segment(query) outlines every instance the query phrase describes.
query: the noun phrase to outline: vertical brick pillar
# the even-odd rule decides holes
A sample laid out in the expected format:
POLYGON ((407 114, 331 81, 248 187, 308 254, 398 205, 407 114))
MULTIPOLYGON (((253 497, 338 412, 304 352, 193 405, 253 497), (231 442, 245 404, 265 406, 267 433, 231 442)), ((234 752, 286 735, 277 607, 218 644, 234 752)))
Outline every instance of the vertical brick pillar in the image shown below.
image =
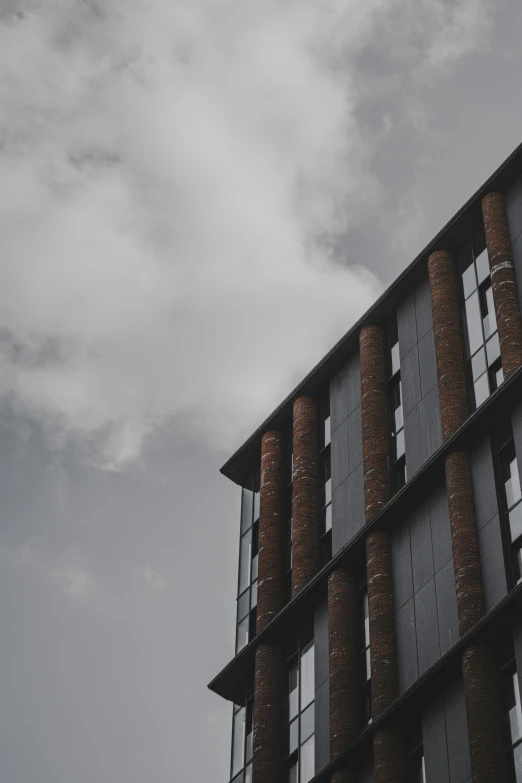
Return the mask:
MULTIPOLYGON (((384 333, 378 326, 367 326, 362 329, 360 335, 360 348, 365 516, 367 523, 391 498, 391 486, 388 419, 388 404, 384 333)), ((386 709, 397 695, 397 684, 392 593, 390 537, 387 530, 379 530, 368 535, 366 542, 367 580, 369 606, 372 707, 372 715, 375 720, 386 709)), ((374 772, 374 783, 405 783, 405 759, 401 732, 395 728, 385 728, 376 730, 373 740, 374 772)))
MULTIPOLYGON (((447 441, 466 419, 468 411, 464 361, 460 328, 460 317, 454 266, 451 256, 445 251, 436 251, 428 258, 428 266, 432 303, 437 370, 441 407, 442 436, 447 441)), ((445 459, 445 466, 460 635, 466 633, 484 615, 484 602, 469 453, 463 451, 450 453, 445 459)), ((504 756, 502 750, 499 710, 494 666, 490 650, 483 646, 466 648, 462 655, 462 671, 466 705, 473 783, 503 783, 504 756)))
POLYGON ((357 593, 353 574, 345 569, 338 569, 330 574, 328 582, 329 649, 330 701, 330 755, 332 760, 354 740, 360 727, 358 710, 357 645, 357 593))
POLYGON ((310 581, 317 571, 317 525, 318 507, 317 444, 317 403, 312 397, 301 397, 296 400, 293 407, 293 475, 292 498, 292 596, 294 596, 310 581))
POLYGON ((490 192, 483 197, 482 208, 491 274, 491 279, 498 329, 501 357, 504 374, 506 378, 522 365, 522 323, 506 212, 503 195, 499 192, 490 192))
POLYGON ((279 780, 281 769, 281 739, 282 723, 281 719, 282 701, 282 668, 281 653, 278 647, 264 644, 257 647, 255 659, 254 710, 253 765, 253 783, 273 783, 279 780))
POLYGON ((282 608, 283 578, 283 533, 285 509, 284 442, 284 435, 276 430, 263 434, 261 446, 259 548, 258 561, 258 584, 257 629, 261 631, 282 608))

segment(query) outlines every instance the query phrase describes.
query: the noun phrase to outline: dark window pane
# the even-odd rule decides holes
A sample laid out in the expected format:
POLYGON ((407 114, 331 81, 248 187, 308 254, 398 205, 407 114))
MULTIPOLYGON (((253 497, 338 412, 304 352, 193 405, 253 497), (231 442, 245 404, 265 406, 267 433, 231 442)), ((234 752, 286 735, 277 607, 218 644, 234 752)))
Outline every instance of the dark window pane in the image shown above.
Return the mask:
POLYGON ((487 373, 484 373, 474 384, 475 406, 478 408, 489 396, 490 391, 489 388, 489 382, 487 373))
POLYGON ((402 429, 397 433, 396 438, 396 457, 399 458, 405 453, 405 449, 404 430, 402 429))
POLYGON ((252 783, 252 764, 250 764, 246 767, 245 772, 245 783, 252 783))
POLYGON ((324 446, 330 444, 331 440, 330 414, 328 414, 324 421, 324 446))
POLYGON ((260 494, 259 490, 254 493, 254 502, 253 517, 253 521, 257 521, 259 519, 260 513, 260 494))
POLYGON ((478 293, 474 292, 466 301, 466 318, 469 346, 470 354, 473 355, 483 343, 482 320, 479 303, 478 293))
POLYGON ((252 581, 255 581, 258 577, 258 555, 257 555, 253 558, 252 562, 251 573, 251 577, 252 581))
POLYGON ((493 299, 493 294, 491 284, 483 289, 483 320, 484 334, 486 339, 497 330, 497 325, 493 299))
POLYGON ((249 617, 248 615, 238 624, 237 631, 236 654, 248 644, 249 632, 249 617))
POLYGON ((513 441, 508 448, 504 450, 502 455, 503 459, 503 473, 506 499, 508 510, 522 498, 518 467, 513 441))
POLYGON ((500 348, 499 344, 498 333, 495 333, 488 341, 486 344, 486 350, 487 356, 488 366, 491 366, 500 356, 500 348))
POLYGON ((300 717, 301 725, 300 740, 301 744, 307 740, 314 732, 314 723, 315 707, 315 703, 312 703, 302 712, 300 717))
POLYGON ((332 507, 330 503, 326 508, 325 511, 325 532, 328 532, 332 527, 332 507))
POLYGON ((402 404, 397 408, 396 407, 394 414, 395 428, 395 432, 399 432, 403 428, 404 424, 403 419, 403 409, 402 404))
POLYGON ((503 382, 504 380, 504 375, 503 370, 501 364, 500 366, 492 368, 494 379, 494 383, 495 389, 499 387, 503 382))
POLYGON ((238 599, 237 604, 237 617, 239 623, 242 619, 246 616, 250 610, 250 590, 246 590, 238 599))
POLYGON ((239 581, 238 594, 240 594, 250 585, 251 571, 251 530, 241 537, 240 546, 239 577, 239 581))
POLYGON ((363 607, 364 629, 364 645, 366 649, 370 644, 370 637, 369 614, 369 603, 368 594, 366 590, 363 595, 362 603, 363 607))
POLYGON ((479 285, 485 281, 490 274, 489 260, 486 247, 476 258, 475 261, 478 281, 479 285))
MULTIPOLYGON (((242 490, 241 515, 241 532, 245 532, 252 524, 253 505, 253 490, 247 487, 243 487, 242 490)), ((249 479, 249 483, 251 483, 253 479, 249 479)))
POLYGON ((485 352, 483 347, 471 358, 472 376, 474 381, 478 379, 487 369, 485 352))
POLYGON ((518 673, 515 671, 509 674, 510 681, 509 690, 510 701, 508 705, 509 713, 509 718, 511 738, 513 744, 522 738, 522 717, 519 686, 518 679, 518 673))
POLYGON ((314 646, 312 641, 304 650, 301 654, 301 711, 314 699, 315 693, 314 653, 314 646))
POLYGON ((252 583, 251 592, 251 608, 253 609, 257 606, 258 592, 258 582, 257 580, 252 583))
POLYGON ((521 580, 522 576, 522 541, 520 544, 515 547, 512 555, 515 574, 514 574, 517 585, 521 580))
POLYGON ((289 755, 297 749, 298 745, 298 717, 289 725, 288 744, 288 751, 286 755, 289 755))
POLYGON ((253 733, 254 732, 250 731, 246 738, 246 742, 245 759, 246 763, 252 760, 253 752, 253 733))
POLYGON ((393 474, 394 488, 397 492, 406 482, 406 465, 405 458, 401 457, 395 464, 393 470, 393 474))
POLYGON ((315 746, 314 737, 313 735, 301 746, 300 753, 300 764, 301 768, 300 777, 300 783, 307 783, 315 776, 315 746))
POLYGON ((519 744, 513 751, 515 771, 515 777, 516 783, 522 783, 522 744, 519 744))
POLYGON ((462 273, 462 280, 464 295, 466 299, 474 292, 477 287, 477 283, 474 263, 471 263, 466 270, 462 273))
POLYGON ((244 773, 243 771, 233 779, 232 783, 243 783, 244 781, 244 773))
POLYGON ((286 783, 298 783, 298 763, 296 760, 292 765, 287 768, 285 776, 286 783))

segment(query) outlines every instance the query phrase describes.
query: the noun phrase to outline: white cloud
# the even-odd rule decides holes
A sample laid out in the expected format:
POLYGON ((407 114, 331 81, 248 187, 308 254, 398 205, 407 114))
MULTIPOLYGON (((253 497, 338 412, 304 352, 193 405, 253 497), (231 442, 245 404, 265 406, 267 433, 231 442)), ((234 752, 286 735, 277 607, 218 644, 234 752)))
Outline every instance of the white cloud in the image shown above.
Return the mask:
POLYGON ((69 566, 65 565, 53 572, 53 578, 70 598, 74 600, 79 600, 87 598, 97 587, 96 579, 84 568, 77 566, 69 566))
POLYGON ((147 564, 143 570, 143 574, 147 583, 149 587, 159 592, 163 591, 167 587, 168 583, 166 579, 149 565, 147 564))
POLYGON ((23 349, 1 354, 0 393, 52 423, 53 434, 97 435, 98 461, 112 470, 138 458, 147 435, 167 416, 186 412, 222 442, 235 443, 240 432, 256 423, 349 327, 380 293, 381 283, 345 250, 343 266, 328 249, 338 234, 347 232, 388 196, 369 172, 373 146, 357 126, 356 111, 362 90, 350 67, 378 25, 384 25, 398 55, 408 50, 423 75, 437 74, 484 38, 487 0, 466 0, 449 8, 443 0, 418 5, 411 0, 307 0, 303 2, 223 2, 171 0, 75 3, 33 0, 8 6, 0 23, 0 102, 5 129, 0 150, 0 324, 15 334, 23 349), (34 361, 34 336, 63 336, 67 349, 59 359, 34 361))

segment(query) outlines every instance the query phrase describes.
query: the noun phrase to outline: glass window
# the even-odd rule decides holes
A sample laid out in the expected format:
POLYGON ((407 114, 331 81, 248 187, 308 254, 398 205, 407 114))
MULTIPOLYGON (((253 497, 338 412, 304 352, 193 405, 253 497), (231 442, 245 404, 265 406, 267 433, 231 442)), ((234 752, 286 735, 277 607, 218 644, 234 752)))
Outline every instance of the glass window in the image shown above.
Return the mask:
POLYGON ((238 707, 233 716, 232 757, 232 777, 238 773, 242 768, 244 764, 244 758, 245 726, 246 711, 244 707, 238 707))
POLYGON ((483 316, 483 323, 484 335, 486 339, 496 332, 497 328, 493 297, 493 293, 490 280, 487 285, 482 290, 482 294, 483 298, 482 302, 483 316))
POLYGON ((474 292, 466 301, 465 305, 466 311, 466 320, 468 332, 468 342, 470 355, 473 355, 482 345, 484 340, 482 330, 482 320, 479 302, 478 293, 474 292))
POLYGON ((244 618, 248 614, 250 610, 250 590, 247 589, 238 599, 237 604, 237 616, 238 622, 244 618))
POLYGON ((482 284, 490 275, 490 271, 488 255, 486 247, 476 256, 475 263, 477 272, 478 284, 482 284))
POLYGON ((400 362, 399 345, 398 341, 391 347, 391 361, 392 375, 394 375, 400 371, 400 362))
POLYGON ((285 664, 286 694, 283 704, 284 732, 283 737, 284 769, 284 781, 293 780, 297 783, 305 783, 315 775, 315 758, 313 749, 315 714, 314 644, 313 640, 301 646, 309 636, 299 642, 296 654, 285 664))
POLYGON ((313 642, 310 642, 301 654, 301 709, 303 709, 314 699, 315 691, 314 666, 314 647, 313 642))
POLYGON ((253 479, 251 477, 246 485, 242 489, 241 514, 241 532, 245 532, 252 525, 253 503, 253 491, 251 488, 253 479))
POLYGON ((315 739, 313 735, 300 747, 300 758, 301 768, 300 783, 307 783, 315 776, 315 739))
POLYGON ((466 299, 476 290, 477 286, 477 281, 476 277, 475 266, 473 262, 467 268, 462 275, 462 279, 464 295, 466 299))
POLYGON ((324 424, 324 440, 325 446, 331 443, 331 433, 330 414, 328 413, 329 414, 325 417, 324 424))
POLYGON ((488 341, 486 344, 486 351, 488 363, 488 366, 491 366, 500 356, 500 348, 499 344, 498 333, 495 333, 488 341))
POLYGON ((314 733, 315 705, 316 704, 312 703, 301 713, 300 720, 301 721, 300 732, 301 744, 314 733))
POLYGON ((249 531, 242 536, 240 544, 239 582, 238 591, 240 595, 250 584, 251 572, 251 531, 249 531))
POLYGON ((480 348, 473 357, 471 361, 472 372, 472 376, 474 381, 476 380, 486 372, 487 368, 485 351, 484 348, 480 348))
POLYGON ((238 623, 237 629, 237 633, 236 654, 241 650, 248 644, 249 636, 249 616, 247 616, 238 623))
POLYGON ((245 772, 245 783, 252 783, 252 764, 250 764, 246 767, 245 772))
POLYGON ((258 520, 259 520, 260 512, 260 491, 258 490, 254 492, 253 515, 253 520, 254 522, 258 520))
POLYGON ((490 393, 489 389, 489 385, 487 373, 484 373, 478 380, 474 382, 473 389, 474 387, 475 407, 477 408, 488 398, 490 393))

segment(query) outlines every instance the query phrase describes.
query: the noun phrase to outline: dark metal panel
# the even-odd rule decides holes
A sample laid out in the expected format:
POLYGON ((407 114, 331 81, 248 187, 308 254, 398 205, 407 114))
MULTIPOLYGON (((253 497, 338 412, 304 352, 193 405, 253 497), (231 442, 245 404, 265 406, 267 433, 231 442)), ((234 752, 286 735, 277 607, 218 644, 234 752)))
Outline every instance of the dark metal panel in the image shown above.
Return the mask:
POLYGON ((345 419, 331 434, 331 468, 332 490, 335 490, 348 476, 348 446, 347 423, 345 419))
POLYGON ((333 374, 330 381, 330 408, 331 428, 332 434, 346 417, 347 405, 347 378, 348 368, 346 363, 341 369, 333 374))
POLYGON ((362 766, 359 772, 358 783, 374 783, 373 766, 371 760, 367 760, 362 766))
POLYGON ((423 428, 422 403, 419 403, 404 419, 405 440, 407 473, 409 478, 422 466, 425 461, 425 449, 423 428))
POLYGON ((353 538, 362 528, 365 522, 364 481, 363 472, 363 465, 361 464, 349 475, 347 483, 348 485, 348 513, 349 539, 353 538))
POLYGON ((522 483, 522 403, 513 408, 511 416, 515 447, 520 479, 522 483))
POLYGON ((417 325, 417 339, 420 341, 429 330, 433 328, 432 308, 431 301, 431 295, 428 276, 426 275, 418 285, 415 290, 416 321, 417 325))
POLYGON ((393 592, 393 597, 394 611, 397 612, 413 595, 412 565, 409 522, 406 518, 405 520, 398 520, 397 526, 394 526, 391 532, 391 544, 393 592))
POLYGON ((449 783, 449 772, 444 705, 443 699, 439 698, 429 705, 422 713, 422 735, 425 760, 426 783, 449 783))
POLYGON ((450 776, 450 783, 464 783, 471 775, 468 734, 466 711, 462 682, 460 678, 449 685, 444 696, 448 753, 450 776))
POLYGON ((351 474, 362 462, 362 425, 361 406, 359 405, 349 416, 347 420, 348 457, 348 470, 351 474))
POLYGON ((412 598, 396 613, 395 618, 396 635, 397 657, 397 669, 399 692, 400 694, 409 687, 417 678, 419 674, 418 669, 415 614, 414 599, 412 598))
POLYGON ((433 331, 431 328, 419 341, 418 346, 419 360, 421 391, 422 397, 425 397, 431 390, 437 386, 437 374, 435 348, 433 331))
POLYGON ((329 707, 329 680, 326 680, 315 693, 315 758, 316 772, 320 771, 330 760, 330 730, 329 707))
POLYGON ((452 550, 451 533, 447 495, 445 484, 440 484, 433 492, 430 497, 430 514, 432 533, 434 560, 434 567, 436 572, 442 568, 452 557, 452 550))
POLYGON ((315 664, 315 688, 318 689, 329 678, 329 636, 328 613, 328 604, 326 598, 315 606, 314 613, 314 642, 315 664))
POLYGON ((426 502, 418 507, 413 513, 410 518, 410 529, 413 581, 413 587, 415 593, 434 576, 434 565, 430 517, 429 504, 426 502))
POLYGON ((459 631, 455 580, 454 573, 453 560, 451 559, 446 565, 437 572, 435 576, 437 606, 437 610, 441 655, 446 652, 459 640, 459 631))
POLYGON ((425 443, 425 458, 427 459, 439 448, 442 443, 442 434, 440 410, 440 403, 438 386, 436 386, 426 395, 422 401, 423 423, 425 443))
POLYGON ((421 398, 421 391, 418 349, 416 345, 401 360, 402 398, 404 415, 408 415, 420 402, 421 398))
POLYGON ((484 437, 471 452, 471 467, 476 520, 479 529, 488 523, 498 512, 498 507, 490 441, 489 437, 484 437))
POLYGON ((522 694, 522 619, 517 618, 513 624, 513 640, 515 652, 516 664, 520 691, 522 694))
POLYGON ((348 510, 348 479, 336 489, 332 492, 332 553, 334 555, 348 543, 350 537, 349 533, 348 510))
POLYGON ((346 413, 348 417, 357 407, 361 405, 361 391, 360 368, 360 357, 358 352, 349 359, 347 366, 347 406, 346 413))
POLYGON ((509 231, 512 243, 522 232, 522 179, 517 179, 506 192, 505 197, 505 201, 508 220, 509 231))
POLYGON ((438 626, 435 580, 431 579, 414 595, 417 638, 418 661, 419 675, 423 674, 440 656, 440 648, 438 626))
POLYGON ((486 611, 492 609, 507 593, 506 573, 499 517, 498 515, 478 531, 481 566, 486 611))
POLYGON ((522 232, 512 243, 513 260, 516 279, 519 300, 522 304, 522 232))
POLYGON ((407 355, 417 343, 417 334, 415 310, 415 301, 414 290, 398 305, 397 312, 397 324, 400 355, 401 359, 407 355))

